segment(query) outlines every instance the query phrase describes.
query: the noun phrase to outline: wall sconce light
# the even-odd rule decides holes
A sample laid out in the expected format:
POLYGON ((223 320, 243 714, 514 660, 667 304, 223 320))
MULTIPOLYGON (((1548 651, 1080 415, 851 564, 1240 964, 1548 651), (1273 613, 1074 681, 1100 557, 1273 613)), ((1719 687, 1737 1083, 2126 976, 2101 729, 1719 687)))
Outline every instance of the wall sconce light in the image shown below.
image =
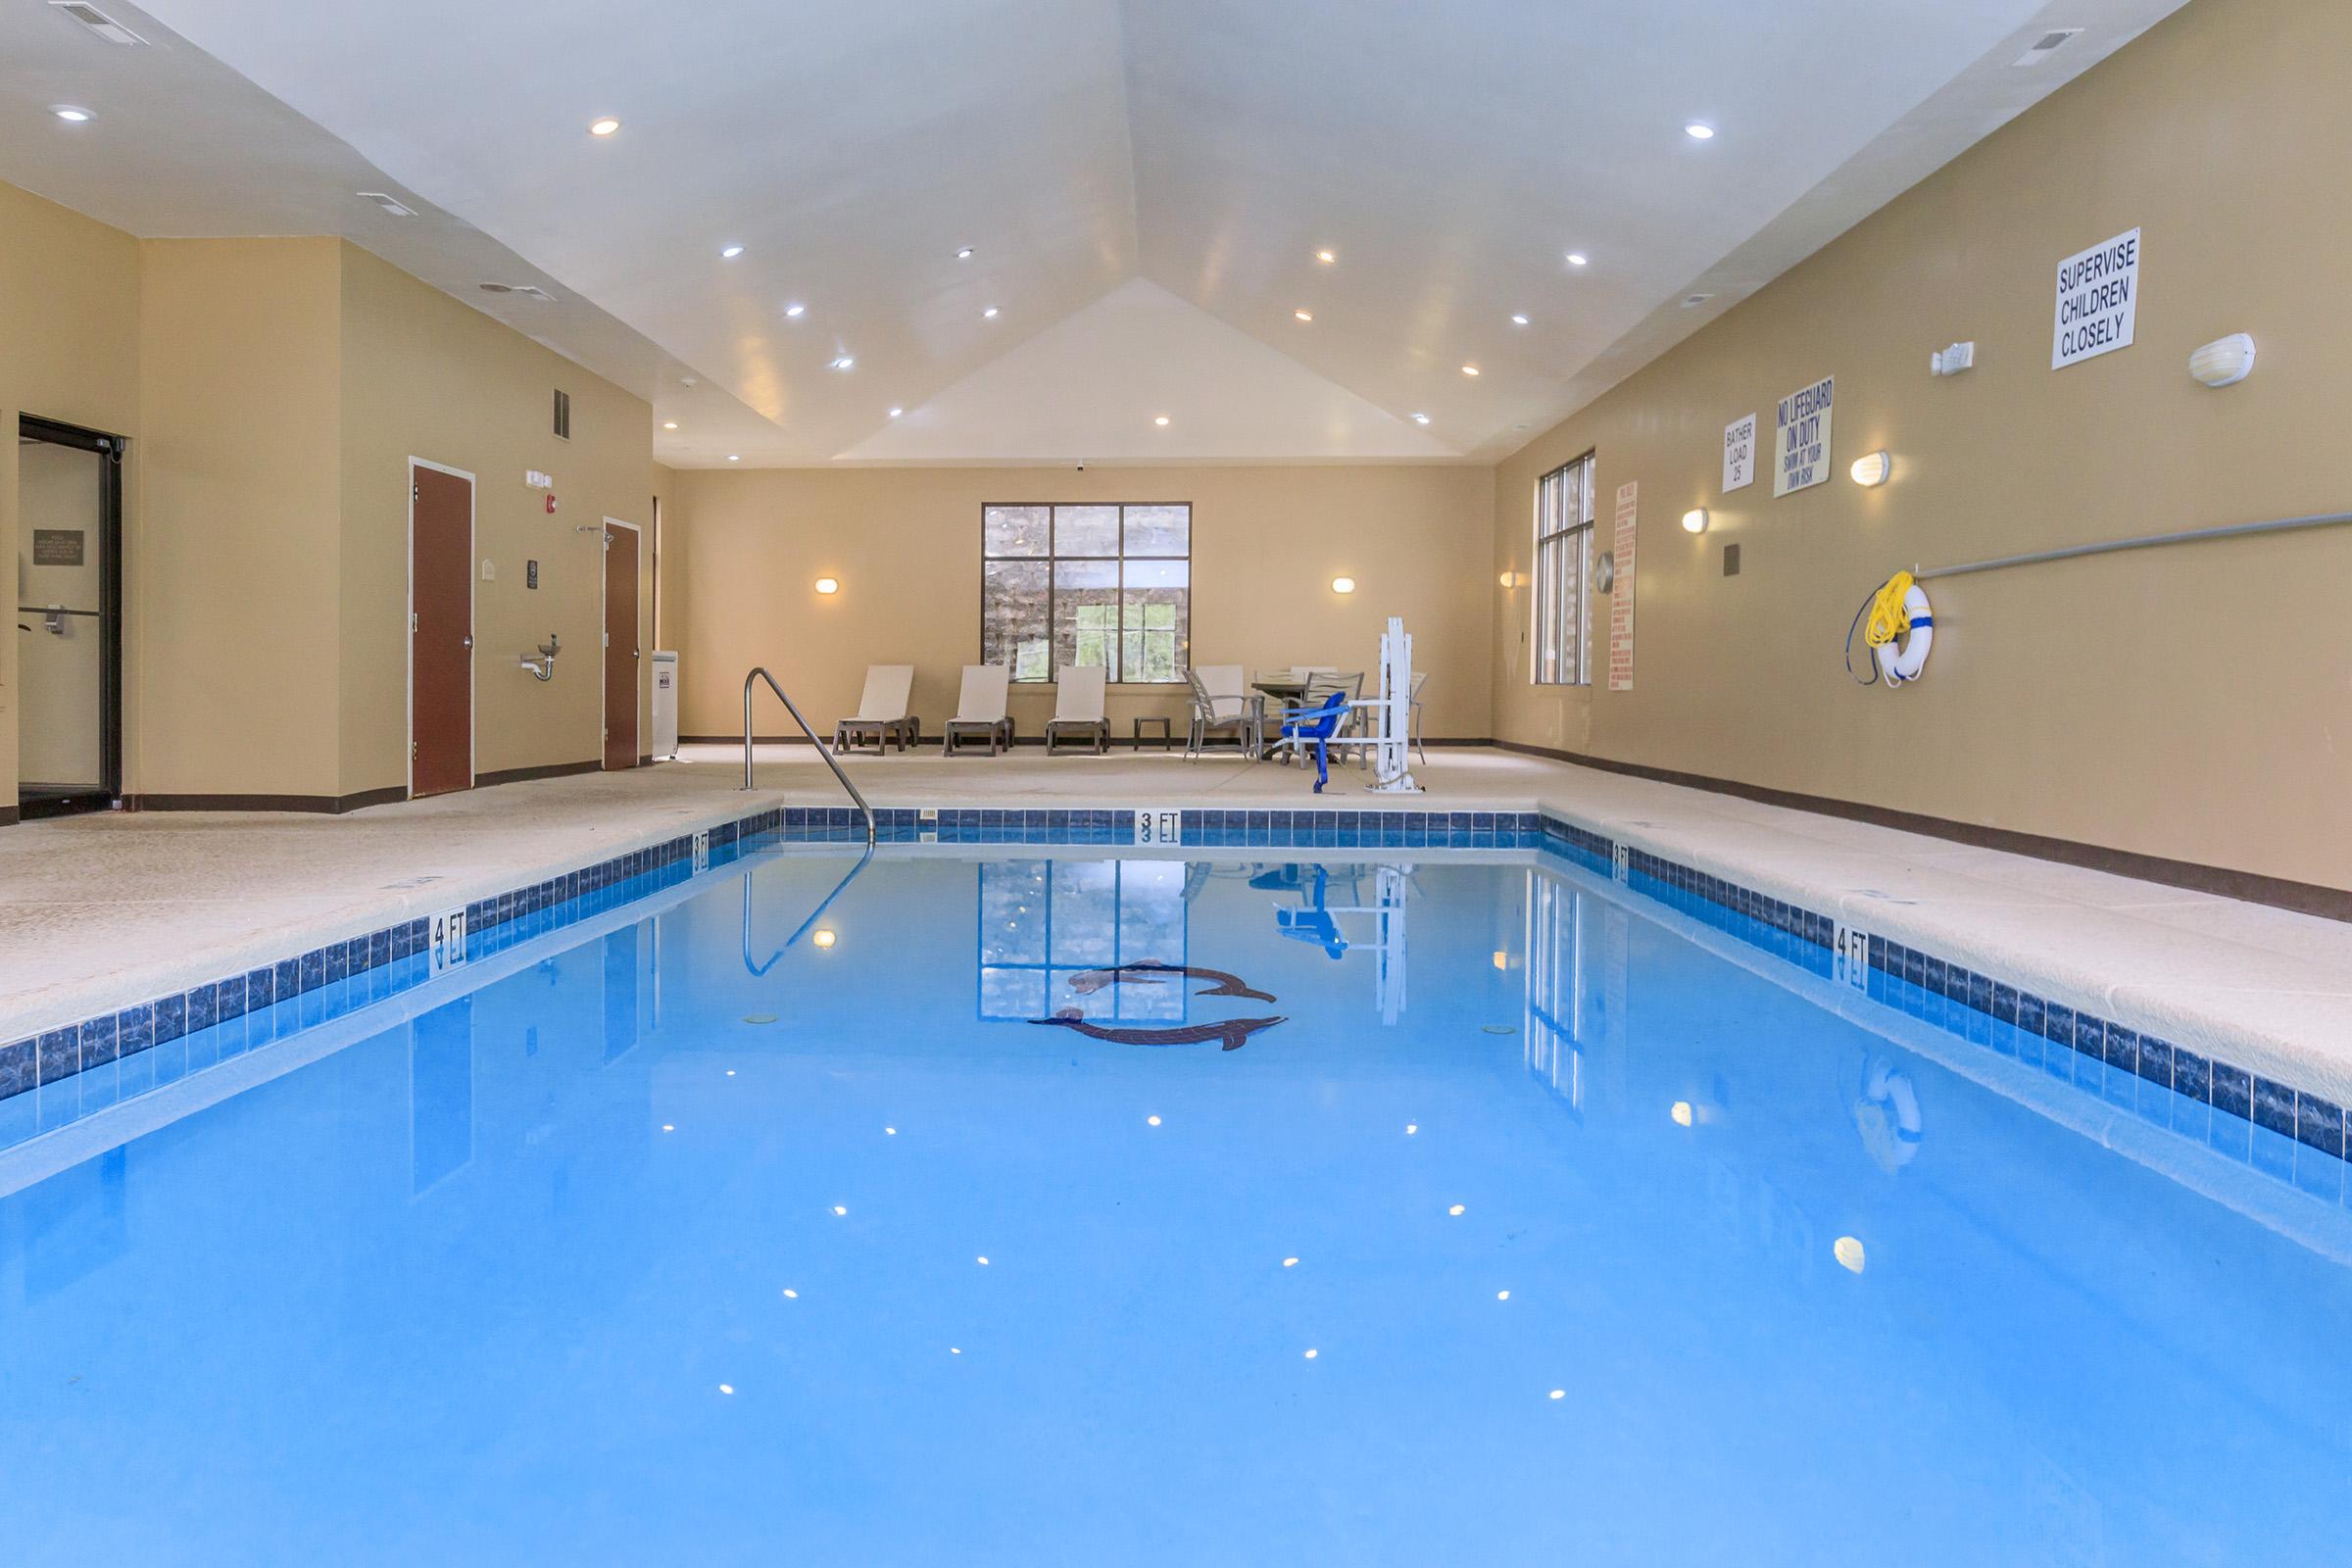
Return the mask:
POLYGON ((1849 473, 1854 482, 1865 487, 1876 487, 1886 482, 1891 472, 1891 461, 1888 453, 1882 450, 1857 459, 1850 466, 1849 473))
POLYGON ((1682 526, 1686 532, 1695 535, 1705 532, 1709 523, 1709 514, 1704 508, 1690 510, 1684 514, 1681 520, 1682 526))
POLYGON ((1506 589, 1512 589, 1520 585, 1521 578, 1515 571, 1505 571, 1499 575, 1500 585, 1506 589))
POLYGON ((2189 370, 2193 377, 2208 388, 2218 388, 2230 385, 2242 380, 2250 374, 2256 356, 2256 347, 2249 334, 2237 333, 2207 344, 2194 351, 2189 358, 2189 370))
POLYGON ((1356 586, 1354 578, 1348 576, 1337 576, 1332 581, 1331 586, 1334 592, 1342 595, 1352 594, 1356 586))
POLYGON ((815 591, 821 595, 833 595, 839 591, 840 584, 836 578, 829 576, 817 578, 814 584, 815 591))

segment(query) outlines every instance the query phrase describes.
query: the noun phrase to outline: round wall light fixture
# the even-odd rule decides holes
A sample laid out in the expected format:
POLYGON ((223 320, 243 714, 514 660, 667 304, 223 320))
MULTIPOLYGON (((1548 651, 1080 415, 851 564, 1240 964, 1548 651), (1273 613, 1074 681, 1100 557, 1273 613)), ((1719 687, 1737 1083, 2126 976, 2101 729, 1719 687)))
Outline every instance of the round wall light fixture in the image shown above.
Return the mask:
POLYGON ((2189 359, 2190 374, 2208 388, 2225 387, 2245 379, 2250 373, 2255 362, 2256 347, 2249 334, 2237 333, 2204 345, 2193 352, 2189 359))
POLYGON ((837 578, 830 576, 822 576, 815 580, 814 587, 816 592, 821 595, 832 595, 838 593, 840 585, 837 578))
POLYGON ((1352 594, 1355 590, 1356 584, 1354 578, 1348 576, 1338 576, 1332 579, 1331 586, 1334 592, 1342 595, 1352 594))
POLYGON ((1883 450, 1867 454, 1850 465, 1849 473, 1854 482, 1865 487, 1875 487, 1885 483, 1891 473, 1891 459, 1888 453, 1883 450))
POLYGON ((1709 514, 1705 509, 1697 508, 1687 512, 1682 515, 1681 524, 1686 532, 1695 535, 1705 532, 1709 523, 1709 514))

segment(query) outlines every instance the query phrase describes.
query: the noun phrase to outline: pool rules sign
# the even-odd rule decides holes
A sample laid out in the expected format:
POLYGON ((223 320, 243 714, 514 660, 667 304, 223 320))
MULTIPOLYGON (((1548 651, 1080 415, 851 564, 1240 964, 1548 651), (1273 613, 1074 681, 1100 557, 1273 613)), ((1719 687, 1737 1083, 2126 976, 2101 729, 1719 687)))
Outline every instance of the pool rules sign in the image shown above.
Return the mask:
POLYGON ((2056 297, 2051 367, 2055 370, 2131 345, 2133 339, 2140 256, 2140 230, 2136 228, 2063 260, 2056 269, 2056 297))
POLYGON ((1825 482, 1829 477, 1834 403, 1834 375, 1780 399, 1776 405, 1776 438, 1774 494, 1776 498, 1825 482))

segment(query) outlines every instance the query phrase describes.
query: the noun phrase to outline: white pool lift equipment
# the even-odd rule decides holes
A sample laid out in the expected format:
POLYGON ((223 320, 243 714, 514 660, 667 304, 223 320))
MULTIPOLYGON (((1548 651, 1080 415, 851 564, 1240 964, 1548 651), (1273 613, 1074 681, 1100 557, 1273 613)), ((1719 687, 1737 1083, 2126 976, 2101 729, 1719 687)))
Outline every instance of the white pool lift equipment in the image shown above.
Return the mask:
POLYGON ((1390 616, 1380 644, 1379 697, 1355 706, 1373 710, 1374 737, 1372 751, 1375 778, 1372 791, 1382 793, 1424 793, 1409 771, 1410 702, 1412 689, 1412 641, 1399 616, 1390 616))

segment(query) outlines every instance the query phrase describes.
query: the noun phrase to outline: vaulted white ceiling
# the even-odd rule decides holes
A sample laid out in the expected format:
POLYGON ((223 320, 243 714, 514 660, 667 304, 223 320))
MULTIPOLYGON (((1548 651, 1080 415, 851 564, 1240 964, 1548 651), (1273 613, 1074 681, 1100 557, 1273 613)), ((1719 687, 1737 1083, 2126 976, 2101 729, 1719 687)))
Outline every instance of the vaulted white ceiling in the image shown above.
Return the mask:
POLYGON ((141 233, 341 231, 654 400, 657 454, 673 464, 1494 458, 1511 450, 2182 2, 2173 0, 403 0, 288 10, 280 0, 96 0, 152 40, 146 51, 104 45, 33 0, 0 10, 0 174, 141 233), (2086 29, 2037 67, 2012 64, 2041 31, 2086 29), (554 305, 482 296, 478 281, 541 281, 554 305), (384 219, 350 193, 391 187, 419 218, 384 219), (42 123, 48 101, 92 98, 97 121, 42 123))

